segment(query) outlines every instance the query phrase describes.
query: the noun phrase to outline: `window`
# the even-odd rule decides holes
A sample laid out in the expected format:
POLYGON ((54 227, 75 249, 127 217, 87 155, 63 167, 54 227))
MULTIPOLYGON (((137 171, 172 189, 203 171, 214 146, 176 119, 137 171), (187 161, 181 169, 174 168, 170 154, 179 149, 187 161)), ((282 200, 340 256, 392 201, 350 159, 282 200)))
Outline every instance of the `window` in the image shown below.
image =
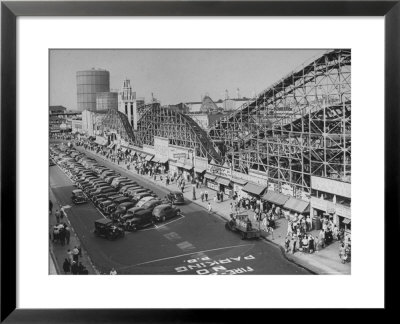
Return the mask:
POLYGON ((333 202, 334 195, 330 193, 325 193, 324 191, 324 199, 329 201, 333 202))
POLYGON ((351 207, 351 199, 349 198, 337 195, 336 198, 336 203, 349 207, 351 207))
POLYGON ((127 116, 128 112, 128 105, 129 104, 125 103, 125 113, 127 116))
POLYGON ((133 103, 130 104, 131 116, 133 116, 133 103))

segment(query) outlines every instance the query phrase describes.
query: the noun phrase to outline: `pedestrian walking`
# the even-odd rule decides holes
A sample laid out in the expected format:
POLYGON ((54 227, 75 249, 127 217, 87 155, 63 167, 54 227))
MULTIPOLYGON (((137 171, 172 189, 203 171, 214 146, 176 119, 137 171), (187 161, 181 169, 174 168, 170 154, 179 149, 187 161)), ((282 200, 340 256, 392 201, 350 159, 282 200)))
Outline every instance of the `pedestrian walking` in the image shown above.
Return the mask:
POLYGON ((207 209, 209 214, 213 213, 212 212, 212 209, 211 204, 209 201, 208 204, 207 209))
POLYGON ((77 247, 75 246, 73 250, 72 249, 73 259, 75 262, 78 262, 79 251, 77 247))
POLYGON ((77 275, 78 273, 78 267, 77 262, 73 261, 71 267, 71 272, 73 275, 77 275))
POLYGON ((53 204, 51 200, 49 200, 49 210, 50 216, 52 214, 53 206, 53 204))
POLYGON ((208 201, 208 192, 209 191, 205 190, 204 195, 206 202, 208 201))
POLYGON ((65 210, 63 205, 60 210, 60 219, 62 220, 66 215, 65 210))
POLYGON ((72 264, 73 260, 73 254, 71 250, 69 248, 67 251, 67 257, 70 264, 72 264))
POLYGON ((69 245, 70 239, 70 231, 68 227, 65 227, 65 234, 66 244, 69 245))
POLYGON ((193 200, 196 200, 196 188, 195 184, 192 185, 193 195, 193 200))
POLYGON ((217 200, 217 195, 215 195, 213 199, 215 204, 216 204, 217 200))
POLYGON ((57 208, 55 214, 55 216, 58 224, 59 222, 60 224, 60 212, 57 208))
POLYGON ((66 239, 65 230, 62 226, 62 228, 60 228, 59 233, 59 239, 62 246, 66 245, 65 244, 65 237, 66 239))
POLYGON ((220 197, 221 202, 223 202, 223 193, 221 190, 220 197))
MULTIPOLYGON (((220 194, 218 190, 216 194, 216 198, 219 202, 220 200, 220 194)), ((215 200, 214 201, 215 203, 215 200)))
POLYGON ((201 201, 204 202, 204 192, 202 191, 201 190, 200 195, 201 201))
POLYGON ((65 258, 63 265, 63 270, 65 274, 70 273, 71 269, 70 263, 69 262, 67 258, 65 258))

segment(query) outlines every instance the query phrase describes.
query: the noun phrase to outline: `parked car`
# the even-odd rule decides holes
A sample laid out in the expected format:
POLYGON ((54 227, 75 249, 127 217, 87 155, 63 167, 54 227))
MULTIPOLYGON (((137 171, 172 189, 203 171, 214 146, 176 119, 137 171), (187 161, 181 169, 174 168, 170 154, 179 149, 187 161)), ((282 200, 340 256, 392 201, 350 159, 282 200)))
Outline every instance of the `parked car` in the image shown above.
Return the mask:
POLYGON ((104 237, 110 240, 113 240, 122 237, 124 237, 124 230, 120 227, 115 225, 112 220, 111 220, 103 218, 102 219, 96 220, 94 224, 95 225, 94 234, 98 236, 104 237))
POLYGON ((169 204, 161 204, 163 205, 156 206, 153 211, 152 213, 154 217, 157 222, 163 222, 168 219, 181 215, 181 211, 179 208, 172 206, 169 204))
POLYGON ((151 192, 145 192, 139 193, 133 196, 132 199, 133 200, 135 200, 139 202, 142 199, 146 197, 151 197, 149 196, 156 198, 157 198, 157 195, 150 191, 151 192))
POLYGON ((113 203, 110 205, 106 207, 105 212, 108 214, 110 214, 114 212, 117 208, 120 203, 129 202, 131 201, 131 199, 126 197, 122 197, 120 196, 114 199, 111 199, 113 203))
POLYGON ((151 211, 145 210, 141 210, 136 213, 135 213, 134 217, 126 220, 122 225, 122 227, 126 230, 131 231, 135 231, 139 229, 154 225, 154 219, 152 215, 151 211))
POLYGON ((131 201, 123 203, 121 203, 117 208, 112 214, 111 218, 113 219, 117 219, 124 215, 129 209, 135 206, 135 203, 131 201))
POLYGON ((82 190, 78 189, 72 191, 72 196, 71 198, 74 204, 82 204, 87 202, 88 201, 87 197, 84 194, 82 190))
POLYGON ((180 205, 184 204, 184 197, 182 193, 178 191, 176 191, 169 193, 166 197, 166 199, 170 202, 175 205, 180 205))
POLYGON ((138 185, 127 189, 123 194, 125 195, 123 196, 131 196, 133 195, 135 191, 142 189, 145 189, 139 185, 138 185))
POLYGON ((136 207, 141 207, 148 202, 152 200, 155 200, 156 198, 157 197, 150 196, 146 196, 144 197, 137 202, 136 207))

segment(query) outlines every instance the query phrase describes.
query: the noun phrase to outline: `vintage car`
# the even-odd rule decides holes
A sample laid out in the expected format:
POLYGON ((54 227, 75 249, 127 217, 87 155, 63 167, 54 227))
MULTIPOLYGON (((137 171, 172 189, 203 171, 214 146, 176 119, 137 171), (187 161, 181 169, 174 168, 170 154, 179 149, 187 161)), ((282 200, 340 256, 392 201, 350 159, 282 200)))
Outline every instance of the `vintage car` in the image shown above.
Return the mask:
POLYGON ((155 220, 159 222, 163 222, 167 219, 168 219, 181 215, 181 212, 179 208, 171 206, 170 204, 162 204, 155 207, 152 213, 154 217, 155 220))
POLYGON ((226 221, 225 227, 226 229, 231 231, 240 233, 242 240, 246 239, 255 238, 260 239, 261 235, 261 231, 258 224, 258 228, 253 227, 252 223, 250 220, 248 215, 244 214, 245 215, 239 215, 241 214, 234 216, 232 213, 231 218, 227 223, 226 221))
POLYGON ((178 191, 174 191, 174 192, 169 193, 165 198, 171 203, 175 205, 180 205, 184 204, 184 197, 182 193, 178 191))
POLYGON ((141 210, 137 212, 136 212, 134 216, 131 218, 125 220, 122 224, 122 226, 125 230, 130 231, 135 231, 139 229, 154 225, 154 219, 152 215, 152 212, 148 210, 141 210))
POLYGON ((115 220, 120 218, 122 216, 131 208, 135 206, 135 203, 133 202, 124 202, 126 203, 121 203, 113 213, 112 212, 111 218, 115 220))
POLYGON ((82 190, 78 189, 72 191, 72 196, 71 198, 73 203, 76 204, 82 204, 87 202, 88 200, 86 196, 85 195, 82 190))
POLYGON ((95 227, 94 231, 94 235, 104 237, 110 240, 112 240, 116 239, 120 237, 124 237, 125 234, 123 229, 113 223, 113 221, 108 219, 102 218, 103 219, 99 219, 94 222, 95 227))

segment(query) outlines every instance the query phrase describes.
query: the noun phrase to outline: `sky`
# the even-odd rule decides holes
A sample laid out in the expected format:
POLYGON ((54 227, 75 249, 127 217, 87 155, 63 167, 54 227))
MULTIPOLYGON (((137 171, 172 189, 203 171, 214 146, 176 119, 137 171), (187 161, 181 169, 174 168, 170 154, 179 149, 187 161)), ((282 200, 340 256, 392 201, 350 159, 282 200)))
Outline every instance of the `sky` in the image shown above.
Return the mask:
POLYGON ((237 98, 237 87, 241 96, 250 97, 266 89, 271 85, 299 67, 305 62, 322 54, 326 50, 264 50, 260 49, 250 50, 245 49, 213 50, 160 50, 156 49, 146 50, 101 50, 58 49, 50 51, 50 105, 61 105, 70 110, 76 110, 77 100, 76 72, 96 68, 107 69, 110 73, 110 89, 117 91, 121 88, 125 78, 130 79, 132 87, 138 97, 144 97, 147 103, 151 98, 151 93, 164 105, 185 102, 201 101, 202 96, 208 95, 215 101, 225 98, 225 90, 228 90, 229 98, 237 98))

